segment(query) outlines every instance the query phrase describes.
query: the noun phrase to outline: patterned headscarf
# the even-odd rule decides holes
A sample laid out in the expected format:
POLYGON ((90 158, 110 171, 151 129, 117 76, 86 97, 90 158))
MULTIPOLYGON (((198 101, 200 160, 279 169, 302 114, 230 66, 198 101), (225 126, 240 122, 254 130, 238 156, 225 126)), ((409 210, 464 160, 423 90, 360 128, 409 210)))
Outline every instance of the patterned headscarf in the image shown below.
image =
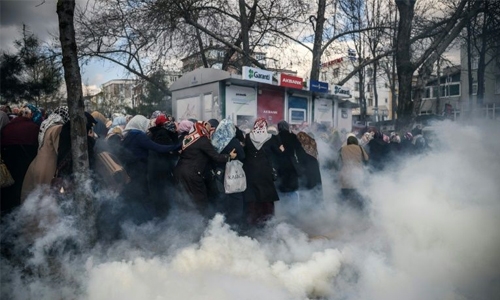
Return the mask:
POLYGON ((236 135, 236 129, 234 124, 231 119, 223 119, 219 124, 215 130, 212 136, 212 144, 220 154, 222 151, 236 135))
POLYGON ((175 125, 174 118, 172 116, 168 115, 166 117, 166 121, 163 126, 165 128, 170 132, 175 133, 177 130, 176 123, 175 125))
POLYGON ((303 148, 307 154, 312 156, 317 159, 318 158, 318 154, 317 145, 315 139, 313 138, 309 135, 304 132, 300 132, 297 134, 297 138, 301 144, 303 148))
POLYGON ((184 150, 195 142, 203 136, 208 137, 209 133, 206 127, 206 122, 202 121, 197 121, 199 122, 194 123, 188 135, 184 137, 182 144, 182 150, 184 150))
POLYGON ((259 118, 255 121, 253 129, 250 133, 250 138, 257 150, 260 150, 264 143, 271 138, 271 133, 270 135, 267 131, 267 123, 266 119, 261 117, 262 118, 259 118))
POLYGON ((42 121, 43 121, 42 114, 38 108, 31 104, 27 104, 23 106, 20 112, 20 115, 25 117, 30 116, 31 120, 38 125, 41 125, 42 121))
POLYGON ((55 109, 52 114, 50 114, 48 118, 41 123, 40 127, 39 136, 38 134, 39 149, 43 146, 44 138, 46 131, 51 127, 55 125, 63 125, 68 122, 70 118, 69 115, 68 107, 66 106, 60 106, 55 109))
POLYGON ((128 122, 124 130, 123 129, 123 134, 126 135, 131 130, 138 130, 144 133, 146 133, 148 130, 150 126, 150 120, 145 117, 142 115, 136 115, 128 122))

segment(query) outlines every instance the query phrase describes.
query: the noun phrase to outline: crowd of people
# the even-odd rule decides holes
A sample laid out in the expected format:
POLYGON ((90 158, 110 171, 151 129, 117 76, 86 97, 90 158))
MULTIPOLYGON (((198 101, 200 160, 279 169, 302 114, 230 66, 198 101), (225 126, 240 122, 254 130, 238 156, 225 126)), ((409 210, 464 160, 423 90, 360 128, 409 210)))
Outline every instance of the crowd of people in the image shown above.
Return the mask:
MULTIPOLYGON (((290 208, 297 207, 300 202, 318 202, 323 199, 321 170, 331 172, 337 180, 340 199, 356 209, 363 209, 367 202, 358 191, 363 184, 365 173, 383 170, 392 155, 416 153, 425 150, 425 140, 420 129, 400 135, 394 132, 386 135, 375 128, 369 128, 353 133, 342 132, 322 124, 309 124, 291 125, 283 120, 276 124, 269 124, 265 118, 257 118, 252 126, 237 127, 231 119, 201 121, 192 119, 179 121, 160 111, 153 112, 150 116, 113 114, 109 117, 95 111, 86 115, 89 164, 93 180, 92 189, 103 197, 114 198, 114 202, 101 201, 97 217, 105 225, 101 232, 102 237, 115 238, 120 237, 120 225, 124 220, 140 224, 156 218, 165 218, 177 209, 191 210, 209 218, 216 213, 224 214, 228 224, 238 231, 259 227, 275 215, 275 201, 283 200, 290 208), (96 171, 100 163, 95 157, 103 152, 109 153, 125 170, 129 180, 118 186, 111 186, 105 175, 96 171), (224 187, 224 174, 226 165, 231 159, 242 162, 247 185, 245 191, 227 193, 224 187), (319 141, 328 148, 318 151, 319 141), (320 167, 320 154, 327 158, 320 167), (120 203, 120 210, 109 203, 120 203)), ((47 114, 29 103, 14 112, 6 111, 5 106, 0 112, 1 136, 1 158, 11 173, 15 183, 1 189, 1 216, 9 214, 29 198, 53 193, 54 178, 63 178, 69 182, 73 180, 69 113, 64 105, 47 114)))

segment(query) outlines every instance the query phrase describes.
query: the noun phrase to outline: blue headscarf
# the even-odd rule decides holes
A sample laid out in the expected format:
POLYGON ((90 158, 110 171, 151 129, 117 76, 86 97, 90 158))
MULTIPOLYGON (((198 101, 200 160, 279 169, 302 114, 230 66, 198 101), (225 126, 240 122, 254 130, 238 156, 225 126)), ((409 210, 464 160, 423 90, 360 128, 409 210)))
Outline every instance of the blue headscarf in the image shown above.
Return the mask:
POLYGON ((41 124, 43 120, 41 111, 38 108, 31 104, 28 104, 24 105, 23 109, 25 109, 27 108, 32 115, 31 120, 38 125, 42 125, 41 124))
POLYGON ((222 151, 236 135, 236 129, 234 123, 229 119, 223 119, 219 124, 216 129, 212 136, 212 144, 220 154, 222 151))

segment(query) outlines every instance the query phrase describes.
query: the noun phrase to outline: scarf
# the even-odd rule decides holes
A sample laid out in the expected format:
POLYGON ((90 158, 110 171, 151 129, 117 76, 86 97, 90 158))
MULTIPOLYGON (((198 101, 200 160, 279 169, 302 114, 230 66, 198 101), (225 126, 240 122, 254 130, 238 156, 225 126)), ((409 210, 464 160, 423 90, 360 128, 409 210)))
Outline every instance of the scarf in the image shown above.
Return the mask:
POLYGON ((219 124, 215 130, 212 136, 212 144, 216 149, 218 153, 221 153, 222 151, 236 135, 236 129, 232 120, 228 119, 223 119, 219 124))
POLYGON ((310 136, 304 132, 300 132, 297 134, 297 138, 301 144, 303 148, 308 155, 312 156, 317 159, 318 158, 318 154, 317 145, 315 139, 310 136))
POLYGON ((183 151, 187 148, 193 144, 203 136, 208 137, 208 132, 206 128, 206 122, 202 121, 197 121, 192 127, 188 135, 184 137, 182 144, 182 149, 183 151))
POLYGON ((261 117, 262 118, 259 118, 255 121, 253 129, 250 133, 250 138, 253 144, 257 150, 261 149, 264 143, 270 139, 272 135, 267 132, 267 123, 266 119, 261 117))
POLYGON ((150 126, 150 120, 145 117, 142 115, 136 115, 128 122, 124 130, 123 131, 123 135, 125 135, 132 130, 138 130, 144 133, 146 133, 148 130, 150 126))
POLYGON ((61 106, 57 108, 56 108, 52 114, 50 114, 48 118, 41 123, 38 137, 39 149, 43 146, 44 139, 46 131, 51 127, 55 125, 63 125, 69 121, 69 114, 68 107, 66 106, 61 106))

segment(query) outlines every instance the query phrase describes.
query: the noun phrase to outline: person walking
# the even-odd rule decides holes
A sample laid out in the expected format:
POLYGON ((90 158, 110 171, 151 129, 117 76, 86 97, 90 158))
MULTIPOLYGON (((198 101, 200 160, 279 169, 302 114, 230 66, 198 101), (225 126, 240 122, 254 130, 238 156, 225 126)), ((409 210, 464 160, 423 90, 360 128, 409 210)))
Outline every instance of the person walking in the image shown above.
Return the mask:
POLYGON ((368 162, 369 157, 365 150, 358 144, 358 139, 354 136, 349 136, 347 140, 347 145, 343 146, 340 151, 339 160, 340 169, 339 176, 339 180, 341 191, 341 198, 343 202, 357 209, 361 209, 365 206, 365 202, 358 190, 362 185, 364 181, 364 172, 365 174, 364 165, 368 162))
POLYGON ((255 122, 252 131, 247 135, 245 143, 245 161, 243 166, 247 180, 247 188, 244 194, 245 200, 247 225, 254 226, 261 226, 274 216, 275 210, 274 202, 279 201, 279 197, 274 184, 272 158, 275 155, 281 155, 284 149, 276 135, 272 135, 267 132, 267 122, 265 118, 258 118, 255 122))

